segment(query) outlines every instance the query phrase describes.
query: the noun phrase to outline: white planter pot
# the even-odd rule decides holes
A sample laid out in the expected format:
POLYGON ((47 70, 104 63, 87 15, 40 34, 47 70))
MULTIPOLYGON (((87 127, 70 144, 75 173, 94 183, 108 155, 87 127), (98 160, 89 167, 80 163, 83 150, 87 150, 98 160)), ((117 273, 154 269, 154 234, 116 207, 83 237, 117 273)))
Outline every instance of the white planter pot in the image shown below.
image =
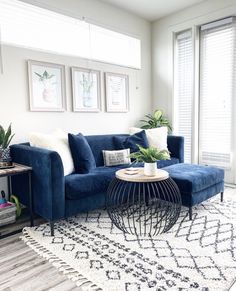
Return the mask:
POLYGON ((144 175, 149 176, 155 176, 157 173, 157 163, 155 162, 153 163, 144 163, 144 175))

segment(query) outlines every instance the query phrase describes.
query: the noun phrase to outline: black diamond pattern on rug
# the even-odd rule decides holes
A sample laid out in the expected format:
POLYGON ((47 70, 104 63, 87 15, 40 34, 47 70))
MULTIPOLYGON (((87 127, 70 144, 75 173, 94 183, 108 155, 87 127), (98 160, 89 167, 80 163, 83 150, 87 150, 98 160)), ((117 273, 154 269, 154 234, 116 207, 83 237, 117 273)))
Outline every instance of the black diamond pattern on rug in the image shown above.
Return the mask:
POLYGON ((132 235, 123 233, 112 224, 107 213, 102 210, 79 215, 59 222, 55 227, 55 237, 49 237, 50 230, 48 225, 35 227, 31 234, 37 233, 36 241, 41 234, 40 243, 44 248, 55 252, 55 255, 66 261, 81 272, 85 277, 105 291, 115 290, 120 291, 149 291, 222 291, 229 287, 236 277, 236 202, 229 200, 222 204, 215 198, 200 205, 194 209, 193 220, 189 221, 187 209, 183 208, 179 219, 172 229, 166 233, 158 236, 138 238, 132 235))

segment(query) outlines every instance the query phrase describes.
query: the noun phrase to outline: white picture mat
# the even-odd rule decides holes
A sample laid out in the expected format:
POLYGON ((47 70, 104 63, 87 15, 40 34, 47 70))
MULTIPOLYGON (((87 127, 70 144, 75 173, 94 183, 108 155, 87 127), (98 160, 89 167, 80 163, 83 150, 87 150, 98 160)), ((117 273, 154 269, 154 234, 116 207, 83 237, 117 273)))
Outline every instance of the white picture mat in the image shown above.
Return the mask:
POLYGON ((96 112, 100 111, 100 73, 99 71, 81 68, 71 67, 72 76, 73 98, 73 110, 76 111, 92 112, 96 112), (87 85, 87 91, 86 88, 86 83, 87 85))
POLYGON ((128 75, 119 74, 111 73, 105 73, 106 91, 106 104, 107 112, 128 112, 129 108, 128 83, 128 75))

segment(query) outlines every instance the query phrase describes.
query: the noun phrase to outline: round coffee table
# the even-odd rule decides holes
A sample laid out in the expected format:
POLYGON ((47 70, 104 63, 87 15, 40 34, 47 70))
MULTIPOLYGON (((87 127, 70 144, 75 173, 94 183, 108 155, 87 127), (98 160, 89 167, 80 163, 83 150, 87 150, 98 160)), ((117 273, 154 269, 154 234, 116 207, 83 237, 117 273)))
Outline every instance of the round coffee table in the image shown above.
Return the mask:
POLYGON ((114 225, 124 232, 138 236, 154 236, 167 231, 175 224, 179 216, 181 208, 181 196, 178 188, 176 184, 169 176, 168 172, 158 169, 156 176, 145 176, 143 168, 137 168, 136 172, 132 171, 128 168, 117 171, 115 177, 110 184, 107 192, 106 203, 108 214, 114 225))

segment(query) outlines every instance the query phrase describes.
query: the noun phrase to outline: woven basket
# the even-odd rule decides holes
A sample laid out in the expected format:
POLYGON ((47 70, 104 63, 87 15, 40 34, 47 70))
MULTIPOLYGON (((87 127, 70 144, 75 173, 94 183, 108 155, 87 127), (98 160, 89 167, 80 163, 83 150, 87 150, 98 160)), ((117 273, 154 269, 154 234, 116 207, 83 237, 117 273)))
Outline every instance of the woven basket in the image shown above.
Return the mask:
POLYGON ((11 203, 12 204, 8 206, 3 208, 0 208, 0 227, 9 224, 14 223, 16 220, 16 208, 15 204, 11 203))

